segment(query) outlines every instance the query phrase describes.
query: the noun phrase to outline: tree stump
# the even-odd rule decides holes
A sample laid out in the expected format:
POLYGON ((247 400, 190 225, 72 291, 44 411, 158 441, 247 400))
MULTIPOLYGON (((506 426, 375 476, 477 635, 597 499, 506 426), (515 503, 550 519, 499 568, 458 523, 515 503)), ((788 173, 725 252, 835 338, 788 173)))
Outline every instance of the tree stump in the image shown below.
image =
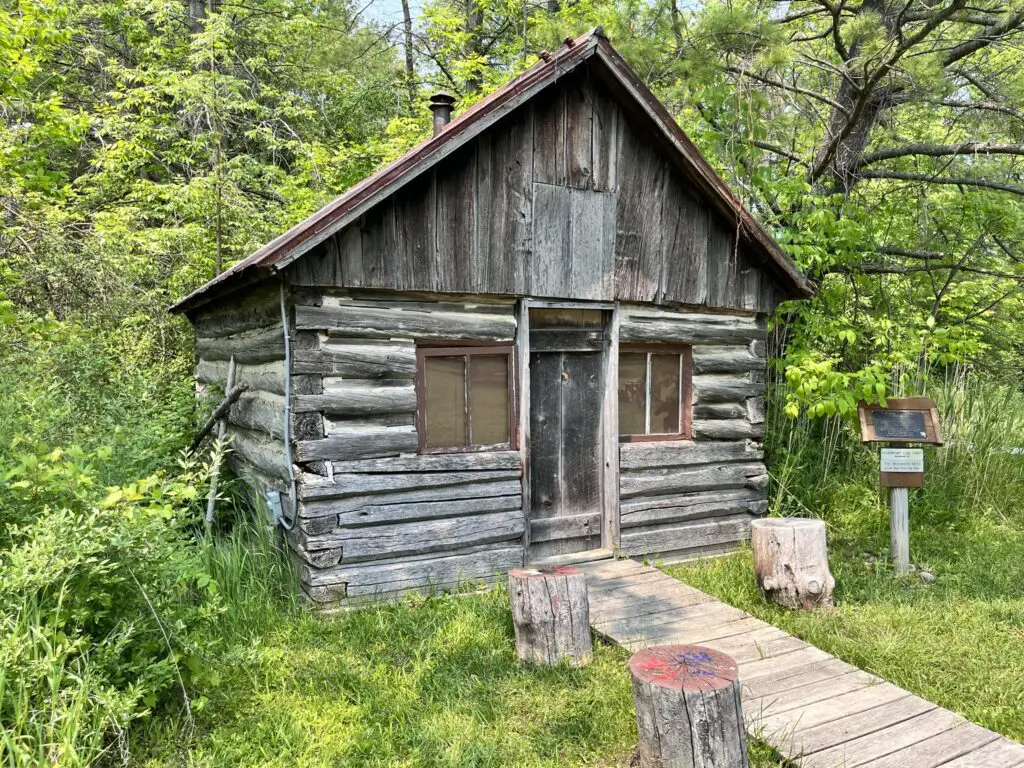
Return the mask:
POLYGON ((737 664, 730 656, 709 648, 693 645, 667 645, 645 648, 635 653, 629 660, 638 725, 640 768, 748 768, 747 746, 741 707, 737 664))
POLYGON ((793 609, 832 608, 835 582, 828 565, 825 525, 823 521, 805 518, 765 518, 752 522, 752 544, 754 568, 757 585, 765 596, 782 606, 793 609))
POLYGON ((560 566, 551 568, 524 568, 511 570, 508 575, 510 600, 515 630, 517 655, 520 661, 537 664, 557 665, 564 660, 577 667, 589 663, 592 653, 592 644, 589 623, 589 606, 585 576, 579 568, 560 566))

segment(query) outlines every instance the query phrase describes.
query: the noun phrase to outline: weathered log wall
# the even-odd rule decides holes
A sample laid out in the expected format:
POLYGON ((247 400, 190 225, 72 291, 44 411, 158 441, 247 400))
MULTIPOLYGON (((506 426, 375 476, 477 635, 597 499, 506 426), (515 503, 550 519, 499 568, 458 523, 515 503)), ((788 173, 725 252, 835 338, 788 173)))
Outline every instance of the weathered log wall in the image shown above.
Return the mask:
POLYGON ((248 388, 229 411, 227 436, 232 440, 228 462, 234 473, 247 482, 257 498, 270 489, 289 491, 289 475, 284 442, 284 400, 285 386, 284 339, 281 317, 279 287, 277 283, 254 288, 234 296, 231 302, 215 306, 197 316, 194 321, 197 338, 195 376, 200 393, 208 392, 216 396, 224 391, 230 358, 236 358, 235 384, 245 383, 248 388))
POLYGON ((389 596, 402 591, 450 587, 462 580, 488 581, 522 563, 523 515, 520 455, 518 451, 417 455, 415 375, 417 339, 511 344, 515 340, 516 322, 513 302, 493 303, 413 300, 406 298, 359 297, 329 293, 300 295, 294 311, 298 340, 292 369, 303 384, 293 403, 304 432, 296 435, 296 459, 305 469, 296 524, 288 539, 300 560, 300 577, 306 593, 318 603, 389 596))
POLYGON ((584 65, 512 113, 488 131, 385 200, 353 224, 289 266, 285 274, 295 285, 600 300, 772 311, 780 296, 774 277, 736 246, 736 228, 696 196, 670 154, 644 139, 633 118, 619 107, 584 65))
POLYGON ((765 361, 765 328, 763 317, 673 312, 652 307, 631 306, 620 310, 620 342, 661 342, 693 345, 693 441, 664 441, 624 443, 620 446, 620 549, 630 556, 651 556, 670 561, 724 551, 748 537, 752 518, 766 512, 767 475, 760 443, 763 426, 763 388, 765 361))

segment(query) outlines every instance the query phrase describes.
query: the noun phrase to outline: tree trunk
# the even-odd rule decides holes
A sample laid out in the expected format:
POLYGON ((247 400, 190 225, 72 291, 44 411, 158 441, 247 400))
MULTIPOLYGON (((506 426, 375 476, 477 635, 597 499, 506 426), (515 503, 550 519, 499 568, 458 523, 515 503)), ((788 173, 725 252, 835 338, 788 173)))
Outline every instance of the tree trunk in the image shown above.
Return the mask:
POLYGON ((592 644, 589 625, 589 606, 585 576, 579 568, 561 566, 548 569, 514 569, 508 573, 510 599, 515 630, 517 655, 521 662, 556 665, 564 660, 577 667, 589 663, 592 653, 592 644))
POLYGON ((417 90, 413 52, 413 28, 409 0, 402 0, 403 21, 404 29, 404 50, 406 81, 406 86, 410 100, 409 109, 411 115, 416 107, 417 90))
POLYGON ((785 607, 795 609, 831 608, 835 583, 828 566, 825 525, 823 521, 804 518, 766 518, 752 522, 752 545, 755 576, 758 587, 768 598, 785 607))
POLYGON ((692 645, 667 645, 641 649, 629 659, 638 724, 640 768, 745 768, 749 766, 737 666, 731 657, 709 648, 692 645))

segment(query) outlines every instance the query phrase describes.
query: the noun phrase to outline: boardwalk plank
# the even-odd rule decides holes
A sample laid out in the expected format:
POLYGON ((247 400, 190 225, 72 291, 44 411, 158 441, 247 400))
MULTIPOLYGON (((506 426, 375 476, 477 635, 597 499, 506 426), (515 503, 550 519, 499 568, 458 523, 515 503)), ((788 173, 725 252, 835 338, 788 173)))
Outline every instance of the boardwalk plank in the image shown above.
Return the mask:
POLYGON ((628 560, 582 564, 587 575, 592 625, 597 632, 628 649, 672 643, 702 644, 731 655, 739 666, 743 690, 743 712, 750 734, 764 739, 801 768, 1024 768, 1024 747, 861 670, 770 625, 674 579, 656 569, 628 560))

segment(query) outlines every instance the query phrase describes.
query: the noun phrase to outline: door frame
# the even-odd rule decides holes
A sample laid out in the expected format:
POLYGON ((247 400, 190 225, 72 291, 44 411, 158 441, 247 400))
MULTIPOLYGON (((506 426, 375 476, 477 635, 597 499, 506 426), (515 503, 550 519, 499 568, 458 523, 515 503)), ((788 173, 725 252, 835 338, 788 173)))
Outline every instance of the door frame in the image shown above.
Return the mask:
POLYGON ((524 561, 529 562, 531 506, 531 451, 530 334, 529 309, 599 309, 610 313, 607 325, 607 334, 602 346, 604 364, 602 372, 602 409, 600 423, 600 441, 602 457, 601 504, 602 509, 601 548, 578 553, 546 558, 564 563, 604 559, 612 556, 619 543, 620 520, 619 507, 618 377, 619 307, 617 302, 558 300, 522 298, 517 308, 517 349, 518 353, 520 446, 522 470, 522 506, 525 519, 523 539, 524 561))

